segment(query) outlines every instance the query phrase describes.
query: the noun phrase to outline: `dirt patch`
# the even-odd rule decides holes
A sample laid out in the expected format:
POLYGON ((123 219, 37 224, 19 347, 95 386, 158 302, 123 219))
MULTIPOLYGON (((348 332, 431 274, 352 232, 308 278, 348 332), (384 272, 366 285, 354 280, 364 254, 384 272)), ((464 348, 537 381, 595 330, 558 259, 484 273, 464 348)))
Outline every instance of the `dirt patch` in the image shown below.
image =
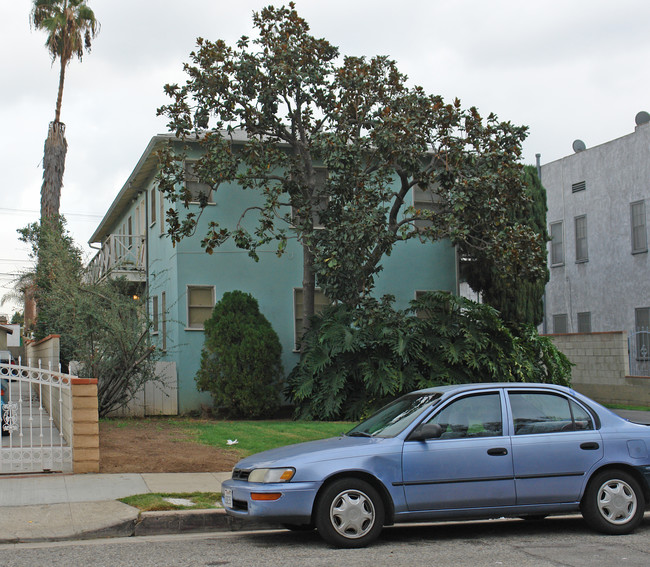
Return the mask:
POLYGON ((176 424, 146 420, 134 420, 130 421, 100 421, 100 473, 149 473, 172 472, 228 472, 240 458, 232 452, 201 444, 194 441, 189 433, 176 424))

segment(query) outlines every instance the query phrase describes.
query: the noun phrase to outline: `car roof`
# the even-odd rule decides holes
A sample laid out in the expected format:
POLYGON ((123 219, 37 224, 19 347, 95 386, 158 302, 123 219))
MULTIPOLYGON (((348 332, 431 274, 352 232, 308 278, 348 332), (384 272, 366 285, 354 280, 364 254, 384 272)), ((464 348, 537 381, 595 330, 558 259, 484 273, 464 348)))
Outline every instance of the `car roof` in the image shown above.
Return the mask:
POLYGON ((499 388, 520 389, 545 389, 563 392, 575 392, 569 388, 555 384, 511 382, 485 382, 483 383, 473 383, 438 386, 417 391, 417 393, 435 393, 446 394, 467 391, 474 391, 478 390, 499 388))

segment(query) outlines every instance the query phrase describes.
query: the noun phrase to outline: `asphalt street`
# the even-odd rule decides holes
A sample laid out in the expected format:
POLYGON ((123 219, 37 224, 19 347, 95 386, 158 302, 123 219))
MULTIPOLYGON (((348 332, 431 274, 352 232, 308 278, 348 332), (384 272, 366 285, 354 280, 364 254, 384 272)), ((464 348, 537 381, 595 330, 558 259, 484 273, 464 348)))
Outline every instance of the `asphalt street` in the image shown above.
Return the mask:
POLYGON ((357 550, 341 550, 328 547, 315 532, 307 533, 276 531, 179 535, 52 543, 0 545, 0 567, 44 565, 51 567, 67 567, 81 565, 96 567, 186 567, 247 566, 331 567, 336 565, 362 567, 392 566, 463 567, 513 566, 520 567, 648 567, 650 555, 650 515, 646 519, 640 530, 628 536, 605 536, 592 533, 578 516, 549 519, 541 522, 512 520, 403 526, 386 529, 379 540, 369 548, 357 550))

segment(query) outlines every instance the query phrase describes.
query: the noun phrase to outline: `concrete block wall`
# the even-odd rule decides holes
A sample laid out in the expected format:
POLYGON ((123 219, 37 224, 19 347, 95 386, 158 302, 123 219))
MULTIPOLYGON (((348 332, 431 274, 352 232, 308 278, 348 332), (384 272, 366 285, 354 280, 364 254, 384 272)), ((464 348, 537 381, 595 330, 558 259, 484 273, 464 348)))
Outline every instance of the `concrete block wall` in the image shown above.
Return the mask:
POLYGON ((603 404, 618 404, 650 407, 650 377, 629 377, 629 360, 627 331, 598 333, 549 335, 554 343, 567 357, 575 365, 572 369, 572 385, 575 390, 584 394, 603 404))
POLYGON ((25 344, 25 351, 26 361, 23 362, 24 365, 31 364, 38 367, 39 361, 44 369, 48 369, 50 363, 53 370, 58 370, 60 362, 60 335, 50 335, 39 341, 34 341, 28 340, 25 344))
POLYGON ((99 431, 98 412, 97 379, 71 378, 72 402, 73 436, 73 473, 99 473, 99 431))

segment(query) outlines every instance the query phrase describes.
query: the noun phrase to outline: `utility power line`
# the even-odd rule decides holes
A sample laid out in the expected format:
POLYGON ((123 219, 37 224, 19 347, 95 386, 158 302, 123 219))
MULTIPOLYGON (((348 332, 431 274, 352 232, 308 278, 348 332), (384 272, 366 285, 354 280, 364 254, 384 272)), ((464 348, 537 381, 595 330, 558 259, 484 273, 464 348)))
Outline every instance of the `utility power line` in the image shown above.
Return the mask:
MULTIPOLYGON (((40 211, 36 210, 22 209, 16 209, 12 208, 0 207, 0 213, 8 214, 12 214, 19 213, 40 215, 40 211)), ((89 219, 101 219, 104 215, 99 214, 87 213, 65 212, 61 215, 67 217, 85 217, 89 219)))

